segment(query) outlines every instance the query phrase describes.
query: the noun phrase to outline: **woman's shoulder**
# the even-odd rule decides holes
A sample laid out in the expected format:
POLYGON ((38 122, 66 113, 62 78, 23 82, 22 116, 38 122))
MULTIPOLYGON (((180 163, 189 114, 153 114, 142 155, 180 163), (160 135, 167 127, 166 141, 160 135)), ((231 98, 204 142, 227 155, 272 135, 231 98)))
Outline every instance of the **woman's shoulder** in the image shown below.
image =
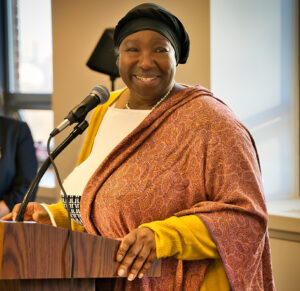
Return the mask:
POLYGON ((190 120, 194 126, 204 127, 212 129, 217 128, 229 128, 232 130, 245 130, 245 127, 239 119, 226 103, 212 94, 208 94, 204 90, 201 94, 201 87, 197 89, 199 90, 199 94, 188 102, 182 107, 182 113, 185 120, 190 120))
POLYGON ((212 92, 205 88, 200 86, 194 86, 190 88, 189 86, 191 94, 195 94, 195 98, 191 99, 185 106, 187 111, 189 111, 193 113, 197 112, 200 119, 204 116, 210 116, 214 119, 223 117, 224 118, 232 118, 237 119, 234 113, 226 103, 220 99, 214 96, 212 92))
POLYGON ((175 123, 189 129, 190 131, 199 133, 203 140, 210 141, 214 140, 214 138, 221 139, 235 138, 239 140, 243 139, 249 141, 252 139, 249 131, 229 107, 221 100, 212 95, 210 95, 203 93, 205 94, 199 94, 194 98, 184 104, 175 114, 173 121, 175 123))

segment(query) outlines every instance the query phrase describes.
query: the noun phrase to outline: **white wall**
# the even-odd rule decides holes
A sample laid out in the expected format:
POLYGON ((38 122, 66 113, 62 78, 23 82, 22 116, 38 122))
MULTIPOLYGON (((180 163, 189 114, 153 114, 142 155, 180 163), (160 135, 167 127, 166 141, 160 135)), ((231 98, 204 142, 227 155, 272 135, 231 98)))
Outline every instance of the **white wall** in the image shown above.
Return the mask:
POLYGON ((269 200, 299 196, 299 172, 298 168, 299 158, 299 124, 298 120, 299 98, 299 45, 298 30, 294 30, 295 22, 298 18, 297 0, 211 0, 210 18, 211 30, 211 90, 228 104, 253 134, 256 141, 261 160, 263 178, 266 197, 269 200))

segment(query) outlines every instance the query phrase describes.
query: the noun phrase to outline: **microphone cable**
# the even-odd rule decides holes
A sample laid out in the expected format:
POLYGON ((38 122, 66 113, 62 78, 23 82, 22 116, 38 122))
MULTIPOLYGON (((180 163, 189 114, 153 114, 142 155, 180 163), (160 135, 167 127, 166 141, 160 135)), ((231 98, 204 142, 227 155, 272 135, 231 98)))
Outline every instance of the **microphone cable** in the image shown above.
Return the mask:
POLYGON ((71 270, 70 287, 70 291, 73 291, 74 283, 74 270, 75 256, 74 245, 73 236, 73 232, 71 224, 71 216, 70 214, 71 212, 68 197, 66 192, 61 181, 61 179, 57 168, 50 151, 50 142, 52 138, 52 136, 50 135, 47 142, 47 150, 50 161, 53 166, 55 173, 57 179, 60 187, 63 193, 67 208, 68 216, 69 235, 71 251, 71 270))

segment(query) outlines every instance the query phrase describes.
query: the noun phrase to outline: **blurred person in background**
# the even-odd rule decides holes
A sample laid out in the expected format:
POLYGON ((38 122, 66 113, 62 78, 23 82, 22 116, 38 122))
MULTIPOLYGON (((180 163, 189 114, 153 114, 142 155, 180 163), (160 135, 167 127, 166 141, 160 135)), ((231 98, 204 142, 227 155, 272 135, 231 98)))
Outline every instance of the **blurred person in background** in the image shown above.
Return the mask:
POLYGON ((16 204, 22 202, 27 190, 31 183, 37 171, 37 160, 32 136, 28 125, 24 122, 7 117, 0 116, 0 218, 11 211, 16 204))

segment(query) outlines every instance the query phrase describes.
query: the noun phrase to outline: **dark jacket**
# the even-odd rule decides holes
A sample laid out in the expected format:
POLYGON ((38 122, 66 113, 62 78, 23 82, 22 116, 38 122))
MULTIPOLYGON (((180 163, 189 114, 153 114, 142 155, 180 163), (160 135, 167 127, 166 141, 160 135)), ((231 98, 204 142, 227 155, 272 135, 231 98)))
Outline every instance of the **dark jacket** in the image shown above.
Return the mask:
POLYGON ((3 200, 11 211, 16 203, 22 202, 23 198, 37 171, 37 161, 32 137, 28 125, 24 122, 5 117, 0 116, 0 201, 3 200))

